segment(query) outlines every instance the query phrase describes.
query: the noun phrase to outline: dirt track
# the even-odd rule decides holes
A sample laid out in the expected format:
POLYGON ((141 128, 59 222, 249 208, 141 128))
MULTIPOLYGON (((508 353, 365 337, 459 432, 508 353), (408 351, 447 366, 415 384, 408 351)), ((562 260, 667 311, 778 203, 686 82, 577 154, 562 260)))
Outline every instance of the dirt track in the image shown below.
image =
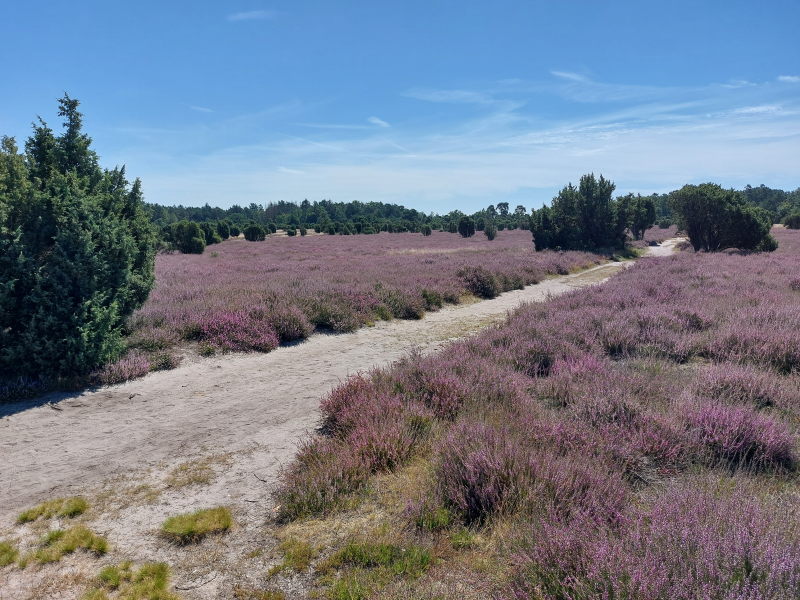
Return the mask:
POLYGON ((22 410, 20 405, 0 406, 0 444, 0 454, 3 458, 0 476, 0 516, 46 495, 65 494, 92 481, 138 468, 147 467, 206 448, 215 452, 240 450, 253 442, 270 445, 274 453, 270 465, 289 459, 299 436, 316 425, 319 398, 350 374, 391 363, 416 348, 429 352, 448 340, 461 337, 502 318, 520 303, 538 300, 605 279, 622 266, 614 262, 574 275, 550 279, 522 290, 506 293, 493 300, 447 307, 418 321, 390 321, 346 335, 315 335, 300 344, 280 348, 268 354, 236 354, 195 361, 170 371, 153 373, 140 380, 70 396, 50 396, 55 405, 41 405, 22 410))

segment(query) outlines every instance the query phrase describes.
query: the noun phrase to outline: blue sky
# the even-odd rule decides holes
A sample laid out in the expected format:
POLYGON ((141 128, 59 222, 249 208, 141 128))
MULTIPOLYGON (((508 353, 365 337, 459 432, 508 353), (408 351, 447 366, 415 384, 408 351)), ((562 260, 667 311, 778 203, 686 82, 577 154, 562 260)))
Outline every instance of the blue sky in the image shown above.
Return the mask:
POLYGON ((592 170, 616 181, 618 192, 666 192, 688 182, 714 181, 736 187, 749 183, 794 189, 800 185, 800 4, 797 0, 657 2, 533 1, 272 2, 244 1, 52 1, 4 3, 0 11, 0 36, 7 51, 0 86, 0 132, 24 139, 36 114, 57 125, 55 99, 65 91, 81 100, 88 130, 104 165, 126 164, 129 175, 142 177, 147 200, 165 204, 218 205, 323 199, 399 202, 425 211, 474 210, 502 200, 537 208, 565 184, 592 170))

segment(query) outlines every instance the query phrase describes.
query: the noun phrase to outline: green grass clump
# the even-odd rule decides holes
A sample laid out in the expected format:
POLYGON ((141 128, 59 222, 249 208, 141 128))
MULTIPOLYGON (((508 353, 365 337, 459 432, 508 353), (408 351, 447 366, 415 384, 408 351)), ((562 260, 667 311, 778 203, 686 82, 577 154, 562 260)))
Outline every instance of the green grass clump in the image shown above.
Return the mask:
POLYGON ((424 573, 433 561, 430 551, 419 546, 402 547, 393 544, 362 542, 350 542, 328 560, 326 566, 330 568, 339 568, 347 566, 357 567, 370 569, 375 568, 383 568, 389 571, 394 576, 408 576, 414 578, 418 577, 424 573))
POLYGON ((48 519, 58 516, 58 517, 73 518, 85 512, 89 506, 88 502, 83 498, 79 496, 53 499, 42 503, 21 513, 17 518, 17 522, 21 524, 35 521, 40 518, 48 519))
POLYGON ((9 542, 2 541, 0 544, 0 567, 3 567, 15 562, 18 556, 18 550, 9 542))
POLYGON ((421 529, 428 531, 439 531, 448 528, 454 521, 453 516, 447 508, 440 507, 421 510, 415 520, 416 525, 421 529))
POLYGON ((475 536, 467 529, 461 529, 450 534, 450 541, 454 549, 459 550, 469 549, 476 545, 475 536))
MULTIPOLYGON (((104 555, 108 549, 108 544, 105 538, 97 535, 83 525, 77 525, 66 530, 60 529, 51 531, 43 537, 39 544, 39 549, 34 552, 32 556, 35 560, 42 564, 56 562, 65 555, 70 554, 79 549, 83 549, 98 555, 104 555)), ((23 564, 28 564, 25 559, 23 564)))
POLYGON ((352 572, 336 580, 327 593, 328 600, 366 600, 371 594, 375 586, 370 580, 370 576, 362 571, 352 572))
POLYGON ((138 571, 134 571, 130 562, 125 562, 115 566, 108 566, 102 569, 97 577, 98 586, 91 588, 82 596, 81 600, 109 600, 108 592, 117 592, 116 600, 180 600, 180 597, 168 591, 170 574, 170 568, 164 563, 147 563, 141 566, 138 571))
POLYGON ((215 507, 168 518, 162 525, 162 533, 171 540, 181 544, 197 542, 207 535, 227 531, 232 525, 232 517, 229 509, 222 507, 215 507))
POLYGON ((279 550, 284 554, 284 559, 282 563, 271 568, 269 572, 270 576, 287 569, 291 569, 298 572, 306 570, 317 553, 316 549, 306 542, 291 539, 285 541, 280 545, 279 550))
POLYGON ((433 557, 430 551, 417 545, 412 545, 405 547, 387 543, 358 542, 352 541, 316 568, 323 577, 320 581, 327 586, 326 595, 329 600, 362 600, 373 596, 399 576, 414 579, 424 574, 433 562, 433 557), (335 570, 342 571, 336 576, 330 572, 335 570))

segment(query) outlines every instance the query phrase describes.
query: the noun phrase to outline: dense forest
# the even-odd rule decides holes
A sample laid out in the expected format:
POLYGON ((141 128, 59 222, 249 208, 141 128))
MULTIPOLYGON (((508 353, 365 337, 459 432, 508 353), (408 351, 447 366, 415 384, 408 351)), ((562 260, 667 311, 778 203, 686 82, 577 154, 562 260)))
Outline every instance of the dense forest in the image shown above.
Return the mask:
MULTIPOLYGON (((467 231, 485 231, 491 240, 499 229, 529 229, 531 225, 530 215, 526 206, 518 205, 513 208, 505 201, 470 214, 455 210, 443 215, 423 212, 400 205, 377 202, 336 202, 326 199, 311 202, 306 199, 299 204, 285 201, 263 205, 252 203, 246 206, 236 204, 226 209, 206 205, 199 207, 169 206, 145 204, 146 211, 160 232, 164 247, 180 248, 183 235, 183 247, 202 252, 203 247, 242 233, 249 227, 251 233, 247 239, 259 240, 281 228, 291 235, 304 235, 310 230, 320 233, 347 235, 387 232, 426 232, 436 230, 460 233, 467 231), (197 223, 199 227, 192 227, 187 223, 197 223)), ((738 196, 751 205, 763 209, 773 223, 794 224, 800 217, 800 188, 790 192, 761 185, 754 187, 747 185, 738 196)), ((675 224, 677 219, 670 201, 673 194, 629 195, 614 199, 625 204, 631 220, 627 226, 635 238, 644 219, 664 228, 675 224)))

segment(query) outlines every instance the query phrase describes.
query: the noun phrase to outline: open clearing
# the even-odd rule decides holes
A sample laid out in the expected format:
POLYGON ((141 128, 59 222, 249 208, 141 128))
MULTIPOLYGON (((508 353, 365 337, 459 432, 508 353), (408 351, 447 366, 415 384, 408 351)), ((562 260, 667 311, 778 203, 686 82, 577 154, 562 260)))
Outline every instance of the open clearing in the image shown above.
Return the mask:
MULTIPOLYGON (((13 531, 15 517, 23 508, 49 498, 85 494, 94 506, 83 518, 96 530, 108 537, 114 559, 165 560, 175 568, 175 585, 197 588, 182 592, 186 598, 227 597, 234 583, 256 582, 272 562, 268 551, 277 544, 263 526, 271 509, 271 485, 280 466, 293 457, 298 439, 317 425, 319 399, 350 374, 389 364, 416 349, 427 353, 501 319, 516 306, 601 282, 629 263, 609 263, 575 274, 551 279, 491 300, 445 308, 418 321, 391 321, 343 335, 314 335, 306 341, 265 354, 234 354, 189 362, 173 370, 154 373, 142 379, 75 395, 51 395, 39 401, 6 405, 0 408, 0 451, 4 457, 0 482, 0 534, 13 531), (221 505, 229 506, 238 525, 228 537, 209 539, 195 549, 178 549, 158 537, 156 530, 164 518, 181 512, 221 505), (200 472, 195 482, 190 473, 200 472)), ((64 598, 76 597, 102 563, 77 554, 58 564, 32 570, 4 569, 0 575, 0 599, 33 598, 55 593, 53 585, 66 587, 64 598)), ((674 241, 652 249, 655 256, 670 253, 674 241)))

